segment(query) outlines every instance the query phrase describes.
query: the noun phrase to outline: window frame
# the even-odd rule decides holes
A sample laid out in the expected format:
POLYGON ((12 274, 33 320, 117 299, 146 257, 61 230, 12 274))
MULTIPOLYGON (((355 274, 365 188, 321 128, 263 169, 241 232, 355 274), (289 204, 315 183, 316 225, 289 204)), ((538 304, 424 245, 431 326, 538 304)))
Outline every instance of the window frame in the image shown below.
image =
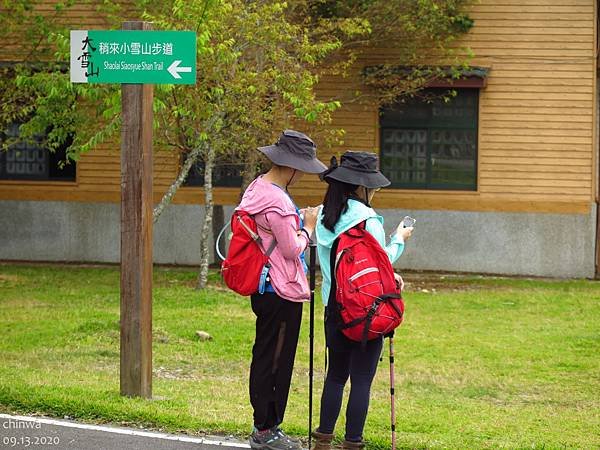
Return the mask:
MULTIPOLYGON (((240 175, 233 178, 234 182, 222 182, 225 180, 231 179, 230 177, 222 178, 217 178, 215 175, 215 171, 223 168, 227 166, 238 166, 242 171, 245 165, 231 162, 229 163, 217 162, 213 168, 213 178, 212 182, 213 188, 240 188, 243 183, 243 176, 240 172, 240 175)), ((193 172, 196 166, 201 166, 203 171, 204 162, 202 160, 198 160, 191 168, 182 186, 188 188, 204 188, 204 175, 200 176, 193 172)), ((182 152, 180 160, 182 166, 185 162, 187 154, 182 152)))
MULTIPOLYGON (((29 149, 22 149, 10 148, 6 150, 0 150, 0 183, 25 183, 40 184, 47 183, 51 184, 60 183, 76 184, 78 175, 78 165, 76 161, 69 161, 73 165, 72 176, 52 176, 52 172, 61 171, 58 166, 59 161, 66 157, 66 150, 70 144, 68 141, 59 151, 62 157, 53 157, 58 151, 52 152, 39 141, 38 145, 29 145, 29 149), (38 149, 46 153, 47 157, 47 174, 40 176, 29 176, 26 174, 16 174, 10 175, 6 173, 6 164, 9 151, 29 150, 30 149, 38 149)), ((0 132, 0 139, 9 132, 9 130, 4 130, 0 132)), ((16 126, 18 134, 21 123, 14 123, 9 126, 16 126)))
MULTIPOLYGON (((480 89, 471 87, 459 88, 449 88, 433 87, 426 90, 439 90, 440 92, 452 90, 459 91, 476 92, 474 96, 475 100, 474 121, 472 127, 467 128, 445 123, 433 125, 420 123, 416 120, 411 120, 403 126, 386 126, 382 125, 384 112, 385 109, 393 109, 393 107, 383 108, 379 109, 378 123, 379 129, 379 151, 381 162, 386 155, 384 148, 384 133, 389 130, 426 130, 427 134, 426 161, 426 182, 422 184, 394 182, 389 176, 391 183, 390 188, 422 191, 426 190, 439 191, 457 191, 467 193, 477 192, 479 188, 479 133, 480 89), (431 181, 432 173, 432 153, 433 141, 431 138, 432 131, 437 130, 449 130, 447 129, 473 130, 475 137, 475 154, 473 159, 474 171, 474 180, 472 184, 440 183, 434 183, 431 181)), ((380 167, 385 176, 385 166, 380 167)))

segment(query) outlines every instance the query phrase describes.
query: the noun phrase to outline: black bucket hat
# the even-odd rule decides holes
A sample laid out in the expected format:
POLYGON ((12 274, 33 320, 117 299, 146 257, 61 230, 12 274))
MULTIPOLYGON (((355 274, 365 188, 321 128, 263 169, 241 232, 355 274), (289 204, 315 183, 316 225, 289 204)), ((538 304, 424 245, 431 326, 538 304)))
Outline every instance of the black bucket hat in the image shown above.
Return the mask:
POLYGON ((316 158, 316 146, 312 140, 307 136, 300 132, 292 130, 285 130, 274 145, 259 147, 257 149, 264 154, 274 163, 280 166, 290 167, 306 173, 318 174, 327 170, 327 166, 316 158))
POLYGON ((331 164, 328 170, 320 175, 320 178, 328 182, 335 180, 350 184, 361 186, 371 189, 381 188, 392 184, 378 169, 378 158, 375 153, 355 151, 347 151, 341 156, 341 160, 338 166, 336 156, 331 158, 331 164))

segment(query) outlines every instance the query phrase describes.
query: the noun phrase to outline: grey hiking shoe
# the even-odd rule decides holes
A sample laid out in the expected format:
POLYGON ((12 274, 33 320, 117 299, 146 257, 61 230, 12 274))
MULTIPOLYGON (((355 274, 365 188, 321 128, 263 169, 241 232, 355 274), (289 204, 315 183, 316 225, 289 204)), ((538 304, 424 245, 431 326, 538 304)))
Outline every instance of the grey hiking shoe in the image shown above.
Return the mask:
POLYGON ((279 428, 278 427, 275 431, 281 435, 286 439, 300 446, 301 449, 301 442, 299 439, 293 438, 287 435, 279 428))
POLYGON ((300 442, 289 437, 279 428, 273 428, 273 429, 263 432, 254 431, 249 440, 250 447, 255 450, 304 450, 300 442))

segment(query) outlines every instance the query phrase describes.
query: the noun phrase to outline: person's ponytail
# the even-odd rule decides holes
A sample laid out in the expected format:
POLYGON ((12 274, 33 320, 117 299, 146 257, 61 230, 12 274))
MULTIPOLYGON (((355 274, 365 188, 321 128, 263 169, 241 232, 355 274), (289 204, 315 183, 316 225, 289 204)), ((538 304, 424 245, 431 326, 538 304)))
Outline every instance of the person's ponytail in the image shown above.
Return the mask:
POLYGON ((329 230, 333 232, 340 217, 347 209, 347 202, 349 198, 353 198, 356 190, 358 186, 334 180, 328 180, 329 185, 323 203, 323 213, 322 224, 329 230))

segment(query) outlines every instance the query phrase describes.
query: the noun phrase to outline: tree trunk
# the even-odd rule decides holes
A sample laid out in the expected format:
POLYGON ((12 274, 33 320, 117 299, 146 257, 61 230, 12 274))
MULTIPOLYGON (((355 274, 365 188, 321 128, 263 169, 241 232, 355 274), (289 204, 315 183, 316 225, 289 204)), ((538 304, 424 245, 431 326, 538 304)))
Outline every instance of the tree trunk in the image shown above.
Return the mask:
POLYGON ((172 199, 180 186, 183 184, 187 177, 191 168, 198 160, 204 150, 205 144, 201 143, 198 147, 194 148, 188 155, 183 165, 179 174, 176 179, 171 185, 167 191, 163 196, 159 204, 153 209, 153 222, 157 222, 158 218, 165 208, 171 203, 172 199))
MULTIPOLYGON (((170 203, 178 189, 186 179, 192 166, 194 165, 207 149, 207 144, 205 141, 201 141, 196 147, 191 150, 176 179, 169 188, 161 200, 161 202, 153 209, 153 221, 156 222, 158 218, 163 211, 170 203)), ((204 125, 202 128, 206 133, 211 133, 216 122, 222 118, 222 114, 214 114, 204 125)))
POLYGON ((197 289, 204 289, 207 284, 209 264, 210 249, 209 245, 212 228, 213 204, 213 187, 212 182, 213 170, 215 163, 215 150, 213 146, 209 144, 206 154, 204 174, 205 206, 205 212, 201 235, 200 262, 200 269, 197 282, 197 289))

